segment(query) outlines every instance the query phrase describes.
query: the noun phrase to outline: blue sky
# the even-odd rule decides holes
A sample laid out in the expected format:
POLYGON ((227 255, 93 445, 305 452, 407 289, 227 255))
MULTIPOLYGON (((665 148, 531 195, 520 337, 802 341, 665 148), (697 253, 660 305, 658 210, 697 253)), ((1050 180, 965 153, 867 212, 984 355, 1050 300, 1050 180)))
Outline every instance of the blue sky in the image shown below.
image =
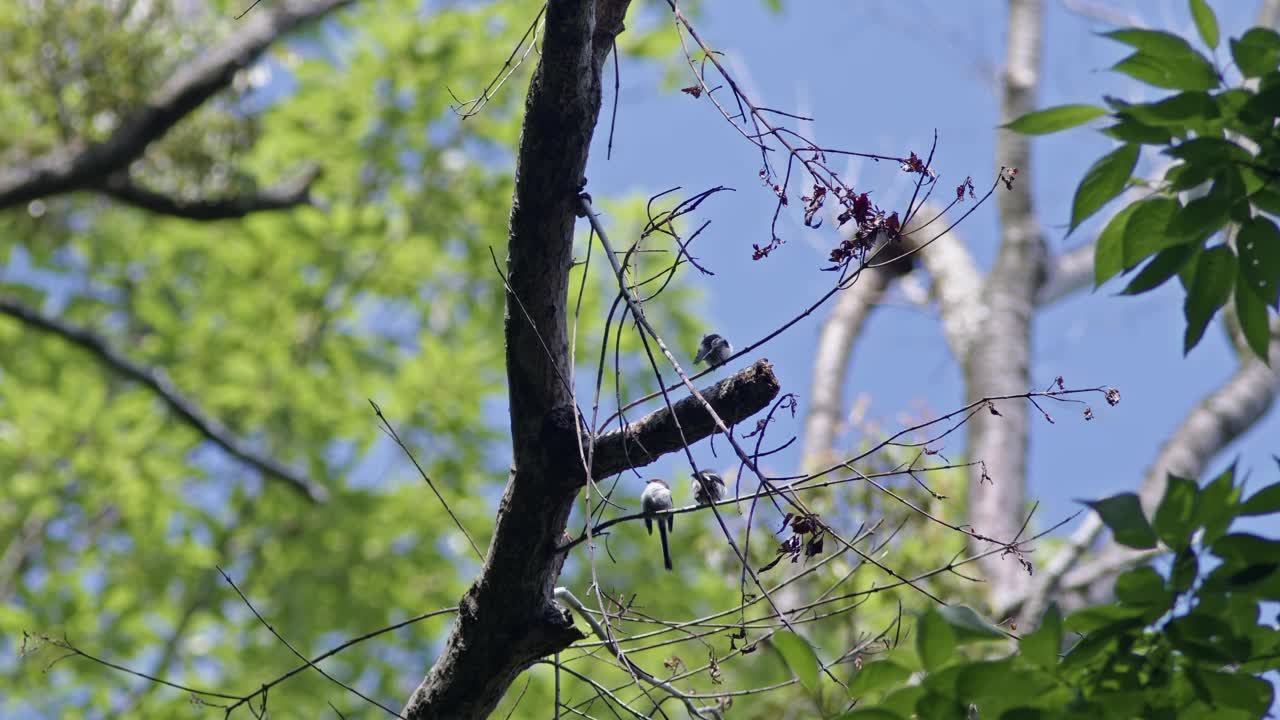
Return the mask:
MULTIPOLYGON (((805 128, 825 146, 895 155, 927 152, 935 128, 940 136, 934 167, 942 174, 941 197, 969 174, 982 192, 998 168, 993 151, 1005 30, 1005 3, 987 0, 960 3, 815 0, 785 3, 782 15, 770 12, 763 2, 704 3, 699 33, 717 48, 758 103, 816 118, 805 128)), ((1236 362, 1216 324, 1190 356, 1182 357, 1182 289, 1175 283, 1138 298, 1115 297, 1121 282, 1084 291, 1036 316, 1032 373, 1041 390, 1060 374, 1070 386, 1114 385, 1124 396, 1118 408, 1092 401, 1097 420, 1087 423, 1067 405, 1051 409, 1056 425, 1033 415, 1028 498, 1042 502, 1041 528, 1079 509, 1075 501, 1135 488, 1160 445, 1197 401, 1231 375, 1236 362)), ((694 280, 706 288, 706 323, 742 346, 798 313, 831 283, 831 274, 821 272, 835 235, 829 226, 816 231, 801 227, 798 210, 779 226, 788 243, 762 262, 751 261, 751 244, 767 242, 773 199, 756 178, 760 157, 709 103, 659 89, 655 74, 624 64, 613 159, 606 162, 602 127, 587 172, 595 197, 647 194, 679 184, 691 193, 720 183, 736 188, 705 203, 699 218, 714 221, 698 243, 698 256, 719 274, 694 280)), ((960 373, 943 341, 934 312, 893 301, 873 316, 854 352, 844 391, 846 402, 863 393, 871 399, 869 414, 892 430, 903 412, 947 412, 963 403, 960 373)), ((1097 101, 1105 93, 1137 101, 1158 96, 1105 69, 1125 55, 1123 47, 1096 34, 1115 27, 1050 0, 1046 5, 1040 106, 1097 101)), ((1110 140, 1087 128, 1035 141, 1032 167, 1015 189, 1031 193, 1052 252, 1073 248, 1094 236, 1113 208, 1067 237, 1066 226, 1073 190, 1089 164, 1112 147, 1110 140)), ((773 361, 785 391, 801 394, 801 412, 792 426, 774 428, 780 438, 800 431, 821 311, 757 352, 773 361)), ((1273 413, 1213 463, 1219 469, 1236 456, 1259 475, 1253 486, 1276 477, 1271 454, 1280 451, 1280 417, 1273 413)), ((854 163, 843 176, 886 207, 905 206, 912 180, 889 163, 854 163)), ((1184 2, 1109 3, 1109 12, 1195 38, 1184 2)), ((991 201, 958 228, 978 263, 989 268, 997 243, 996 207, 991 201)), ((1237 36, 1250 25, 1257 6, 1251 2, 1216 3, 1224 37, 1237 36)), ((774 457, 773 468, 789 473, 799 461, 795 451, 774 457)), ((658 470, 685 477, 683 458, 670 457, 658 470)), ((944 449, 960 455, 962 440, 954 439, 944 449)))

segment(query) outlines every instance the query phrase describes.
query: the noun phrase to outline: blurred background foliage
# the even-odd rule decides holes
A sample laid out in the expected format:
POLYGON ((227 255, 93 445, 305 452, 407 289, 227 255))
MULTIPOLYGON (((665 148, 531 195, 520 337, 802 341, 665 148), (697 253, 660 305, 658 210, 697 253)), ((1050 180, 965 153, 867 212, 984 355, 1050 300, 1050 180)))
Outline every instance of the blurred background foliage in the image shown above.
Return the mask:
MULTIPOLYGON (((297 664, 216 574, 222 565, 282 635, 311 656, 345 639, 457 601, 479 567, 468 545, 405 458, 380 431, 367 400, 378 402, 482 548, 487 541, 508 465, 502 337, 503 291, 490 252, 503 259, 521 104, 531 60, 481 112, 464 120, 451 109, 453 97, 485 87, 537 12, 538 2, 450 3, 387 0, 358 4, 290 37, 150 148, 130 174, 150 188, 188 199, 223 196, 265 187, 319 165, 313 206, 208 223, 156 216, 87 192, 59 196, 0 213, 0 291, 99 334, 135 361, 164 370, 178 388, 254 446, 308 473, 331 491, 328 503, 316 504, 234 460, 174 416, 153 394, 65 340, 0 317, 0 710, 4 717, 205 717, 222 711, 194 706, 184 693, 45 649, 22 656, 25 631, 66 638, 90 653, 180 683, 244 694, 297 664)), ((181 66, 236 30, 244 2, 25 0, 0 5, 0 162, 15 166, 74 139, 101 140, 181 66)), ((736 563, 703 516, 687 516, 676 529, 688 549, 675 575, 657 580, 649 540, 634 523, 620 528, 598 562, 602 587, 620 598, 645 590, 643 613, 672 620, 699 617, 735 603, 736 563)), ((397 708, 435 657, 452 616, 441 616, 350 649, 324 665, 333 675, 397 708)), ((811 502, 839 517, 885 516, 885 531, 898 530, 902 573, 934 568, 962 546, 899 505, 841 485, 811 502)), ((578 389, 590 393, 612 293, 605 263, 592 263, 579 319, 578 389)), ((272 705, 309 718, 327 713, 330 700, 351 718, 378 714, 308 671, 271 690, 272 705)), ((675 37, 648 5, 634 8, 620 47, 672 77, 680 61, 675 37)), ((700 299, 685 269, 649 310, 674 346, 691 350, 704 330, 692 315, 700 299)), ((811 639, 833 651, 892 622, 898 605, 875 594, 858 612, 829 620, 811 639)), ((791 677, 777 657, 758 652, 721 667, 733 687, 761 686, 791 677)), ((653 391, 648 362, 629 328, 620 344, 622 396, 653 391)), ((620 239, 633 242, 644 225, 644 197, 599 198, 620 239)), ((545 717, 554 693, 551 670, 538 666, 516 717, 545 717)), ((778 717, 800 690, 786 689, 738 711, 740 717, 778 717)), ((854 564, 841 558, 813 573, 794 602, 841 578, 854 564)), ((583 552, 571 560, 563 582, 586 600, 590 575, 583 552)), ((763 530, 751 551, 758 565, 774 558, 774 547, 763 530)), ((931 476, 931 487, 955 498, 962 476, 931 476)), ((641 255, 642 277, 670 263, 669 253, 641 255)), ((674 653, 658 647, 635 657, 654 668, 674 653)), ((729 651, 727 637, 711 636, 705 647, 719 656, 729 651)), ((941 575, 927 582, 956 592, 965 583, 941 575)), ((585 687, 566 677, 565 697, 586 697, 585 687)), ((930 496, 915 487, 903 493, 926 506, 930 496)), ((774 580, 801 568, 783 564, 771 574, 774 580)), ((705 673, 690 689, 717 688, 705 673)), ((614 405, 609 381, 601 406, 614 405)), ((645 247, 671 249, 655 236, 645 247)), ((600 681, 624 679, 611 669, 600 681)))

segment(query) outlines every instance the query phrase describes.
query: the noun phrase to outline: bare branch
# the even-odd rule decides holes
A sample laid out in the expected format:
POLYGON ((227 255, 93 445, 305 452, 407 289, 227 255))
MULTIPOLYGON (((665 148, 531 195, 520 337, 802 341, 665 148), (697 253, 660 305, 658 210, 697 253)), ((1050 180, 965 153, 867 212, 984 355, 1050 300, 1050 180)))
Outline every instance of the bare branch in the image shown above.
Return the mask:
POLYGON ((628 659, 617 643, 613 641, 584 605, 566 588, 558 586, 555 590, 556 599, 572 608, 591 626, 593 632, 628 669, 631 673, 682 702, 692 717, 699 718, 709 717, 720 718, 721 714, 714 708, 701 709, 696 706, 689 695, 681 691, 673 685, 658 678, 628 659))
POLYGON ((219 573, 232 588, 254 616, 274 637, 297 657, 318 673, 333 683, 371 704, 382 709, 393 717, 400 717, 398 713, 336 678, 309 659, 297 649, 267 620, 260 613, 244 593, 225 571, 219 566, 215 566, 219 573))
POLYGON ((123 203, 158 214, 200 221, 209 221, 240 218, 256 212, 287 209, 311 203, 310 188, 321 173, 319 166, 311 166, 294 178, 256 193, 218 198, 190 199, 175 197, 151 190, 135 183, 125 172, 114 174, 92 188, 123 203))
POLYGON ((20 165, 0 167, 0 209, 21 205, 35 199, 96 186, 114 174, 122 172, 145 151, 148 145, 161 137, 180 121, 230 84, 236 72, 250 65, 284 34, 350 3, 353 0, 281 0, 256 13, 223 42, 181 68, 105 141, 93 144, 77 141, 20 165))
POLYGON ((411 461, 424 481, 446 511, 459 531, 463 534, 479 560, 483 562, 484 556, 471 536, 444 497, 408 447, 407 447, 375 401, 368 400, 381 424, 383 430, 400 448, 411 461))
POLYGON ((182 394, 162 370, 138 363, 111 347, 105 339, 87 329, 76 326, 31 308, 11 297, 0 296, 0 313, 15 318, 29 327, 61 337, 95 356, 113 371, 148 388, 188 425, 232 456, 269 477, 283 482, 312 502, 324 502, 329 494, 325 488, 272 457, 253 448, 218 420, 207 413, 194 401, 182 394))
MULTIPOLYGON (((595 442, 593 474, 596 478, 604 478, 627 469, 648 465, 663 455, 674 452, 714 434, 718 429, 702 403, 691 394, 674 403, 675 415, 666 406, 630 424, 624 428, 600 435, 595 442)), ((700 392, 725 423, 731 425, 746 419, 768 406, 780 390, 780 384, 768 360, 761 360, 700 392)))
MULTIPOLYGON (((1145 475, 1138 492, 1144 508, 1150 514, 1164 493, 1169 474, 1192 479, 1199 478, 1212 458, 1261 419, 1270 409, 1280 388, 1280 377, 1273 368, 1280 367, 1280 323, 1274 323, 1269 366, 1248 351, 1240 353, 1241 365, 1229 380, 1204 398, 1187 416, 1166 442, 1145 475)), ((1102 533, 1104 526, 1096 513, 1090 512, 1072 535, 1068 545, 1055 556, 1040 579, 1025 596, 1010 596, 1001 615, 1021 607, 1022 623, 1036 623, 1058 587, 1073 588, 1100 579, 1098 568, 1128 568, 1139 552, 1120 546, 1110 539, 1086 566, 1075 567, 1102 533)))

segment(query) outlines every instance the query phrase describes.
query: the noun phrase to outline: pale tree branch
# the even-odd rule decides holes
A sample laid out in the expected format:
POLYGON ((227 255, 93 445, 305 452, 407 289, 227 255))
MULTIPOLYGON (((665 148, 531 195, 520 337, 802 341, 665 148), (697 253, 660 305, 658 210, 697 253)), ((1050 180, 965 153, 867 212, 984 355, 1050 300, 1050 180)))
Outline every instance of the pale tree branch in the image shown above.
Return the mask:
POLYGON ((855 282, 841 293, 821 328, 814 357, 808 407, 804 423, 802 461, 806 471, 830 465, 834 460, 834 443, 843 413, 843 389, 854 344, 872 310, 882 299, 892 281, 899 273, 895 264, 879 268, 863 269, 855 282))
POLYGON ((1095 242, 1087 243, 1055 256, 1046 265, 1044 282, 1036 293, 1035 301, 1036 305, 1042 307, 1050 305, 1091 285, 1094 275, 1095 242))
MULTIPOLYGON (((881 300, 892 282, 906 276, 911 270, 910 261, 862 269, 856 281, 843 291, 821 329, 812 373, 809 410, 805 419, 803 462, 805 469, 824 467, 833 462, 834 441, 843 413, 842 390, 854 344, 870 313, 881 300)), ((937 299, 944 335, 955 356, 961 359, 983 315, 981 298, 982 276, 970 253, 952 230, 936 236, 923 227, 903 233, 895 252, 910 255, 924 267, 932 280, 933 294, 937 299)), ((937 209, 925 205, 917 215, 922 218, 933 218, 937 209)))
POLYGON ((260 472, 266 477, 282 482, 311 502, 323 502, 329 496, 325 488, 274 458, 254 448, 245 440, 239 437, 176 387, 163 370, 136 362, 111 346, 105 339, 91 331, 38 311, 11 297, 0 296, 0 314, 14 318, 30 328, 57 336, 92 354, 112 371, 149 389, 176 415, 185 423, 233 457, 260 472))
MULTIPOLYGON (((997 200, 1002 234, 996 261, 982 292, 986 315, 963 360, 968 399, 1025 392, 1030 386, 1030 342, 1032 317, 1046 252, 1026 181, 1016 191, 1000 192, 997 200)), ((1025 493, 1028 411, 1026 403, 1005 403, 999 407, 1000 414, 978 412, 967 430, 969 456, 984 463, 970 470, 969 522, 980 534, 1012 540, 1020 534, 1025 514, 1025 493)), ((1040 0, 1010 0, 1001 117, 1003 123, 1035 109, 1041 59, 1042 7, 1040 0)), ((992 555, 979 562, 989 584, 989 599, 1018 593, 1029 579, 1021 566, 1010 558, 992 555)), ((996 164, 1017 169, 1019 178, 1031 178, 1031 139, 1003 128, 996 136, 996 164)))
MULTIPOLYGON (((902 239, 904 252, 920 251, 916 254, 930 278, 937 303, 944 337, 954 357, 963 362, 987 314, 982 294, 983 276, 964 243, 952 229, 938 235, 925 229, 906 235, 902 239)), ((932 206, 925 206, 919 215, 932 218, 937 212, 932 206)))
POLYGON ((108 139, 98 144, 78 140, 24 163, 0 168, 0 209, 21 205, 35 199, 83 189, 92 189, 114 174, 126 171, 130 163, 142 156, 146 148, 217 93, 230 85, 236 72, 252 64, 279 38, 303 24, 318 19, 349 3, 353 0, 280 0, 251 14, 228 38, 177 70, 159 90, 152 94, 145 105, 123 121, 108 139))
POLYGON ((1256 19, 1256 24, 1261 27, 1273 28, 1280 27, 1280 0, 1262 0, 1256 19))
MULTIPOLYGON (((1230 322, 1235 310, 1230 306, 1224 311, 1232 343, 1241 362, 1232 377, 1201 400, 1166 441, 1145 475, 1139 490, 1144 509, 1150 514, 1164 494, 1169 474, 1197 480, 1214 456, 1263 418, 1272 406, 1280 386, 1275 370, 1280 362, 1280 323, 1272 322, 1272 340, 1269 350, 1269 367, 1256 358, 1239 336, 1239 329, 1230 322)), ((1077 566, 1102 534, 1104 526, 1097 514, 1090 511, 1071 536, 1066 547, 1056 554, 1035 582, 1023 593, 1006 594, 997 605, 1000 615, 1018 611, 1020 626, 1028 627, 1037 622, 1056 593, 1112 580, 1116 575, 1144 559, 1141 552, 1120 546, 1110 539, 1085 566, 1077 566)), ((1256 22, 1263 27, 1280 26, 1280 0, 1262 0, 1256 22)))
POLYGON ((124 172, 118 173, 93 186, 96 190, 120 202, 157 214, 199 221, 207 221, 242 218, 252 213, 293 208, 311 203, 311 186, 321 173, 319 167, 313 165, 289 180, 257 192, 223 197, 190 199, 176 197, 155 191, 138 184, 124 172))

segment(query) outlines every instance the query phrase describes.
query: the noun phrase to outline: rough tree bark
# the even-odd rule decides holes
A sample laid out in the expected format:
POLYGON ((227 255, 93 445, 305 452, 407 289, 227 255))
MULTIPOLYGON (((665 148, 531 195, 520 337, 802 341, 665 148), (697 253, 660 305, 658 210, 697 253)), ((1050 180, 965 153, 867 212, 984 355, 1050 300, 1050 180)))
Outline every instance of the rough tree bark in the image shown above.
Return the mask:
POLYGON ((557 652, 584 637, 567 613, 553 602, 552 591, 565 557, 557 549, 576 496, 586 480, 577 449, 576 414, 567 381, 570 371, 565 309, 578 194, 601 101, 601 69, 616 35, 621 32, 629 0, 560 0, 547 5, 542 53, 528 92, 516 170, 516 183, 510 219, 508 257, 509 285, 505 326, 513 466, 482 572, 460 602, 458 615, 440 656, 401 712, 413 720, 432 718, 484 718, 493 710, 516 675, 538 658, 557 652))
MULTIPOLYGON (((442 652, 401 713, 412 720, 486 718, 521 670, 583 638, 567 611, 554 603, 553 590, 566 556, 560 548, 573 503, 587 480, 578 439, 579 419, 568 382, 570 367, 566 314, 572 244, 580 186, 601 102, 601 69, 622 26, 630 0, 556 0, 547 4, 542 52, 529 89, 517 161, 515 191, 510 219, 505 327, 513 465, 483 569, 460 602, 458 614, 442 652)), ((621 431, 600 436, 594 474, 598 477, 622 470, 623 462, 641 465, 675 449, 669 411, 661 410, 621 431)), ((768 362, 760 362, 715 385, 707 398, 727 422, 737 422, 767 406, 779 389, 768 362)), ((715 430, 701 408, 685 401, 674 408, 689 443, 709 436, 715 430)))

